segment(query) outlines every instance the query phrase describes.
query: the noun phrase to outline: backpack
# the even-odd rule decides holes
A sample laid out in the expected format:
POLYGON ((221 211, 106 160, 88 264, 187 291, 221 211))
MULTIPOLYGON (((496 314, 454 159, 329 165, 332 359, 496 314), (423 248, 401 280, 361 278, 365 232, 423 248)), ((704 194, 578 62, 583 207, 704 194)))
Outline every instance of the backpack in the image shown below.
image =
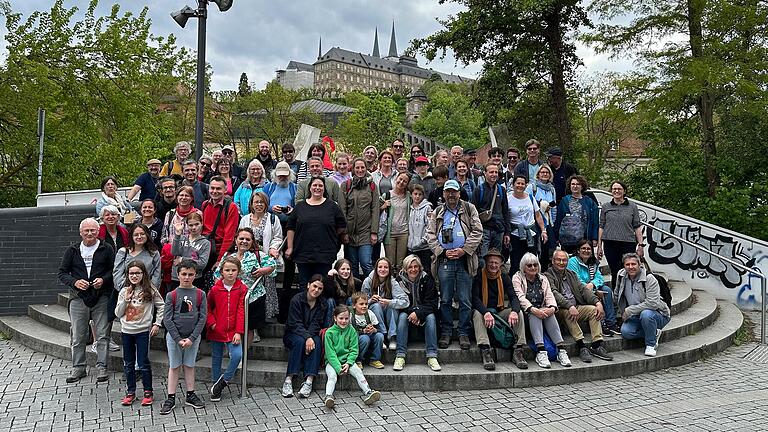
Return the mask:
POLYGON ((513 328, 509 325, 507 321, 494 312, 490 312, 494 319, 494 325, 490 330, 495 340, 501 348, 508 349, 512 348, 517 342, 517 335, 513 328))
MULTIPOLYGON (((582 221, 579 215, 574 213, 566 212, 561 222, 558 233, 558 239, 562 245, 575 245, 585 237, 586 221, 582 221)), ((587 210, 582 207, 583 212, 587 210)))
MULTIPOLYGON (((196 291, 197 295, 197 306, 198 310, 199 310, 202 304, 202 299, 203 291, 197 287, 196 291)), ((171 292, 172 306, 172 310, 175 311, 175 308, 177 300, 177 292, 175 289, 171 292)))
POLYGON ((671 311, 672 300, 670 288, 667 280, 662 276, 655 274, 650 274, 649 272, 648 276, 653 276, 657 281, 659 285, 661 299, 665 302, 671 311))

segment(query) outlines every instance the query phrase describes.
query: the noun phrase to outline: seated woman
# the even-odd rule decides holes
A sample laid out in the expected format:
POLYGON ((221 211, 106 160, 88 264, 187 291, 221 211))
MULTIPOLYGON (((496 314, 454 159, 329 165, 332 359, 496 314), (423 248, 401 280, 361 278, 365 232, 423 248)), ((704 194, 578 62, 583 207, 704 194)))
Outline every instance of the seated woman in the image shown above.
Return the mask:
POLYGON ((96 211, 97 215, 101 216, 101 210, 106 206, 113 206, 117 208, 120 217, 130 213, 134 213, 135 211, 127 199, 118 193, 118 183, 115 177, 109 176, 102 181, 100 188, 102 192, 100 197, 96 202, 96 211))
POLYGON ((333 299, 335 305, 351 305, 351 296, 356 292, 362 291, 362 282, 353 276, 350 261, 342 258, 336 261, 332 269, 328 271, 327 276, 324 281, 324 297, 333 299))
POLYGON ((440 371, 441 367, 437 359, 438 352, 436 312, 438 308, 438 292, 436 288, 434 278, 424 271, 420 259, 414 255, 408 255, 403 262, 403 266, 398 279, 403 290, 408 298, 409 306, 399 312, 397 323, 397 350, 393 370, 398 371, 402 370, 406 362, 406 358, 410 327, 423 328, 426 348, 427 365, 434 371, 440 371))
POLYGON ((286 377, 282 387, 282 396, 287 398, 293 396, 293 379, 302 369, 306 378, 299 391, 299 397, 306 398, 310 396, 314 380, 319 371, 322 355, 320 331, 326 312, 326 303, 320 300, 323 290, 322 276, 317 274, 310 277, 307 289, 295 295, 291 300, 289 310, 289 316, 285 326, 283 341, 289 353, 286 377))
POLYGON ((366 293, 369 297, 370 310, 374 313, 379 321, 379 331, 388 335, 389 343, 389 349, 393 351, 397 350, 397 323, 398 313, 409 306, 408 297, 392 273, 392 265, 386 257, 381 257, 376 262, 373 270, 363 283, 362 292, 366 293))
POLYGON ((616 313, 613 300, 613 293, 610 286, 606 285, 599 268, 599 263, 594 255, 591 244, 587 240, 583 239, 578 243, 576 254, 569 259, 567 268, 575 272, 581 281, 598 296, 605 309, 605 317, 602 324, 602 332, 604 336, 612 336, 620 333, 620 329, 616 325, 616 313))
POLYGON ((544 330, 556 345, 558 350, 557 359, 560 364, 565 367, 570 367, 571 363, 565 348, 564 342, 558 322, 555 316, 557 309, 556 301, 549 284, 549 280, 540 273, 540 264, 538 258, 533 253, 525 253, 520 262, 520 270, 515 273, 512 279, 513 286, 527 321, 526 326, 529 330, 537 348, 536 361, 541 368, 551 368, 544 342, 544 330))

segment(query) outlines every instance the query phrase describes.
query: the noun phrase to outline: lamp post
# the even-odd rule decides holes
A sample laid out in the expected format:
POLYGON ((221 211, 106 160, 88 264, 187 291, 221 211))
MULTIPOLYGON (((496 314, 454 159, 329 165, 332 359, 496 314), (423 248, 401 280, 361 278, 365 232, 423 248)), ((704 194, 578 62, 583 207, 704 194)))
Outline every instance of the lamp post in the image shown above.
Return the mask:
POLYGON ((199 160, 203 153, 204 101, 205 55, 206 33, 207 8, 209 1, 211 1, 216 4, 221 12, 224 12, 231 8, 233 0, 202 0, 198 0, 198 8, 196 9, 186 6, 179 11, 171 13, 171 17, 183 28, 184 28, 189 18, 198 18, 197 58, 196 95, 196 116, 195 139, 195 160, 199 160))

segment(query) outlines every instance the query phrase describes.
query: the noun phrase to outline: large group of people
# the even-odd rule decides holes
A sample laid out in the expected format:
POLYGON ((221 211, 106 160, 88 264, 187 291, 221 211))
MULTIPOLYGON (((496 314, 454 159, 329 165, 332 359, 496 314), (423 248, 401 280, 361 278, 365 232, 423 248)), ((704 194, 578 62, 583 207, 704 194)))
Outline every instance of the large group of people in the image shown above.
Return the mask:
POLYGON ((72 325, 72 370, 66 381, 73 383, 86 376, 85 348, 91 336, 97 357, 97 381, 107 381, 107 349, 121 349, 111 341, 112 321, 120 319, 126 386, 124 405, 132 405, 136 398, 136 370, 140 371, 144 388, 142 405, 154 403, 147 339, 165 327, 168 356, 168 394, 160 413, 171 413, 182 369, 186 386, 185 404, 198 408, 205 405, 195 391, 194 367, 201 338, 211 341, 213 355, 210 401, 220 400, 240 361, 243 343, 259 343, 259 331, 273 320, 283 324, 288 363, 281 395, 294 396, 294 380, 303 372, 298 397, 308 397, 324 360, 327 379, 325 404, 332 408, 338 375, 349 374, 356 379, 369 405, 381 396, 370 388, 362 372, 365 366, 383 369, 382 349, 394 352, 393 371, 404 370, 410 340, 424 338, 428 368, 440 372, 439 353, 457 340, 461 350, 470 350, 472 337, 480 349, 484 369, 495 370, 494 347, 510 349, 515 367, 528 368, 523 347, 531 346, 538 366, 548 369, 555 360, 565 368, 571 365, 560 326, 574 338, 580 361, 613 360, 602 340, 616 335, 645 341, 645 355, 655 356, 662 328, 670 321, 670 309, 661 298, 658 282, 642 268, 643 236, 637 205, 627 198, 627 187, 618 180, 610 185, 612 200, 600 208, 584 177, 554 147, 541 159, 541 145, 534 139, 525 143, 527 158, 520 160, 518 149, 490 148, 486 166, 476 164, 476 153, 457 146, 428 156, 420 145, 407 146, 397 138, 387 150, 368 145, 359 157, 340 152, 329 155, 323 142, 311 145, 307 162, 297 159, 294 145, 283 144, 279 160, 266 140, 259 143, 258 155, 241 166, 231 145, 192 161, 190 143, 180 142, 174 147, 175 159, 166 163, 151 158, 125 198, 119 194, 115 177, 104 178, 94 217, 80 223, 81 240, 65 251, 58 279, 71 289, 69 308, 72 325), (604 254, 611 271, 610 284, 603 278, 598 265, 604 254), (229 362, 222 372, 223 350, 229 352, 229 362), (590 340, 586 342, 582 322, 590 328, 590 340))

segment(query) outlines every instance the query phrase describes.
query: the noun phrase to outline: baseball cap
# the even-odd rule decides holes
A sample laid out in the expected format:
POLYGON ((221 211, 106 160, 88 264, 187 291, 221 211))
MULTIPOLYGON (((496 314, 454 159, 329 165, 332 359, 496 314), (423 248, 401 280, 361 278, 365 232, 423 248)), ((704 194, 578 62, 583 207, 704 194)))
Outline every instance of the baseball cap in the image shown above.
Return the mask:
POLYGON ((233 146, 229 145, 224 145, 226 146, 222 147, 222 152, 225 151, 229 151, 234 152, 234 150, 233 146))
POLYGON ((550 149, 549 149, 547 153, 548 156, 561 156, 563 155, 563 151, 558 147, 554 147, 550 149))
POLYGON ((423 156, 419 156, 415 158, 415 164, 421 164, 419 163, 429 164, 429 160, 427 157, 423 156))
POLYGON ((460 187, 459 183, 455 180, 449 180, 443 185, 443 190, 454 190, 459 191, 460 187))
POLYGON ((286 161, 281 161, 276 164, 275 173, 275 175, 279 176, 282 175, 290 175, 291 170, 289 165, 286 161))

